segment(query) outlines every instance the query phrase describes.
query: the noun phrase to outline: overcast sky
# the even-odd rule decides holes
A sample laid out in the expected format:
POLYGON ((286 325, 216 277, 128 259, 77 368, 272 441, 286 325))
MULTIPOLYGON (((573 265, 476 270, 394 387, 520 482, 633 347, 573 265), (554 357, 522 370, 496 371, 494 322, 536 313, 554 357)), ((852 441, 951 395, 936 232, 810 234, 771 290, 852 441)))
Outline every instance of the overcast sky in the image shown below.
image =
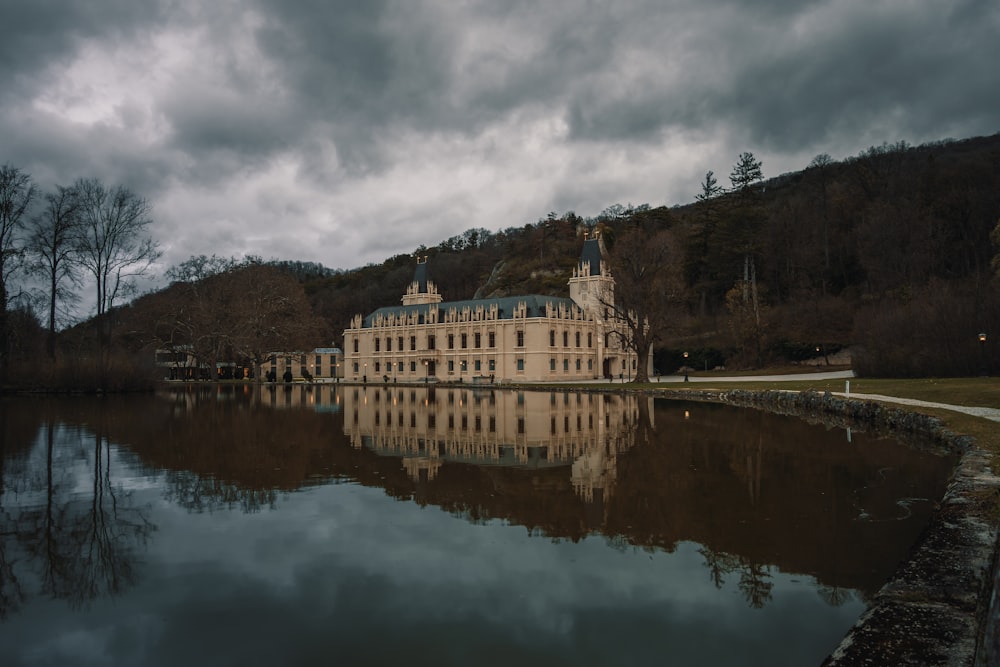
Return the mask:
POLYGON ((724 183, 740 151, 751 151, 763 162, 765 177, 803 168, 820 152, 841 160, 884 140, 915 143, 1000 132, 1000 4, 995 0, 544 0, 0 0, 0 161, 22 168, 44 189, 88 176, 127 186, 150 201, 163 258, 157 272, 197 254, 307 260, 347 269, 439 242, 475 226, 498 230, 571 210, 588 217, 615 203, 682 204, 691 201, 708 169, 724 183))

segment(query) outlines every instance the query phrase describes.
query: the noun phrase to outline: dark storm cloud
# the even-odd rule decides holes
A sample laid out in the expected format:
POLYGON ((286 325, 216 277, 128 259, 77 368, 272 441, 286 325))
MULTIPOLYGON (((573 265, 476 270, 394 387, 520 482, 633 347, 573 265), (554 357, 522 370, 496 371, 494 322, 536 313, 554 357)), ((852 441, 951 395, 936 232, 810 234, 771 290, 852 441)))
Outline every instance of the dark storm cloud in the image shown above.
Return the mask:
POLYGON ((160 3, 155 1, 138 3, 131 0, 104 0, 100 2, 67 2, 63 0, 5 0, 0 12, 4 27, 0 47, 0 98, 20 95, 37 85, 39 75, 47 68, 63 65, 75 56, 80 47, 90 40, 108 41, 126 38, 136 30, 162 17, 160 3))
MULTIPOLYGON (((662 130, 725 131, 744 137, 745 142, 773 151, 796 151, 807 145, 848 145, 869 133, 890 140, 905 138, 921 140, 939 138, 943 128, 961 135, 995 132, 998 118, 987 110, 1000 108, 1000 88, 993 84, 995 63, 1000 60, 1000 41, 989 37, 1000 33, 1000 12, 996 3, 971 0, 957 3, 814 3, 720 4, 671 9, 693 23, 659 22, 664 49, 651 44, 646 53, 650 60, 679 58, 680 73, 667 82, 639 78, 616 94, 613 89, 581 91, 569 103, 572 136, 588 140, 649 140, 662 130), (669 44, 677 38, 685 44, 682 52, 671 52, 669 44)), ((620 60, 616 68, 626 80, 631 75, 620 60)), ((613 46, 611 57, 622 52, 613 46)))
POLYGON ((379 141, 392 126, 432 130, 456 115, 448 111, 449 61, 447 37, 437 25, 420 14, 411 14, 408 4, 397 6, 390 17, 385 2, 326 2, 318 0, 296 3, 291 9, 285 2, 262 0, 260 5, 269 18, 256 35, 258 47, 278 69, 300 121, 312 133, 334 142, 346 169, 362 172, 381 165, 386 156, 379 152, 379 141))
POLYGON ((122 1, 5 0, 0 16, 7 31, 0 43, 0 160, 24 167, 45 187, 89 176, 126 184, 150 199, 169 245, 167 263, 194 253, 316 253, 300 257, 339 266, 381 259, 479 227, 495 229, 532 222, 554 210, 593 215, 614 202, 673 204, 689 201, 707 168, 723 175, 739 153, 749 149, 765 162, 767 175, 804 167, 817 152, 845 158, 882 141, 919 142, 996 133, 1000 95, 993 70, 1000 59, 1000 5, 994 0, 789 0, 473 1, 425 0, 164 0, 157 3, 122 1))

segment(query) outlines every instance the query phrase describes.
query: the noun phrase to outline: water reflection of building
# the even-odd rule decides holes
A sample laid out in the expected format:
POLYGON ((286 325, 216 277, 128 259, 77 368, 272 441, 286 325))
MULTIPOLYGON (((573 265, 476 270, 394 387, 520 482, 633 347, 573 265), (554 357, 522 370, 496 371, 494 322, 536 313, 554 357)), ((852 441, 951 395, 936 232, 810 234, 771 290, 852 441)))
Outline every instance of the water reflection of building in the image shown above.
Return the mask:
POLYGON ((355 448, 364 446, 380 454, 399 457, 412 480, 432 480, 444 462, 523 467, 547 467, 570 466, 573 485, 579 495, 588 501, 609 496, 615 483, 617 455, 631 448, 639 415, 638 401, 651 399, 617 395, 558 392, 522 392, 481 389, 375 386, 344 388, 345 433, 355 448))
POLYGON ((298 408, 311 409, 318 412, 340 412, 341 406, 341 400, 337 386, 328 384, 286 384, 279 383, 263 385, 260 389, 260 403, 275 408, 298 408))

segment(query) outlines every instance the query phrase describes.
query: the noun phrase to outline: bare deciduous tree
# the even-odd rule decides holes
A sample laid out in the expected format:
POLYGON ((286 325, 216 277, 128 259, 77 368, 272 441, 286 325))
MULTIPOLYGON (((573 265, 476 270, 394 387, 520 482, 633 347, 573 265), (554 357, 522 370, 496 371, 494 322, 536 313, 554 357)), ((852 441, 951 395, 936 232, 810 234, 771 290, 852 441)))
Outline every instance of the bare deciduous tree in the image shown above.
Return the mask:
POLYGON ((679 296, 680 282, 679 254, 669 230, 650 224, 643 224, 641 219, 635 219, 619 230, 607 262, 615 281, 613 296, 601 298, 603 304, 624 327, 620 334, 624 345, 635 353, 637 358, 636 382, 648 382, 647 366, 653 343, 660 339, 668 326, 679 296))
POLYGON ((157 245, 146 230, 152 223, 149 204, 124 186, 107 187, 96 179, 80 179, 74 186, 80 199, 80 222, 75 244, 78 262, 95 281, 96 315, 99 354, 103 357, 110 338, 110 324, 105 317, 118 298, 133 293, 135 286, 134 278, 143 274, 160 255, 157 245))
POLYGON ((311 346, 318 339, 322 326, 313 314, 312 309, 301 285, 290 275, 272 267, 261 265, 251 265, 241 274, 237 287, 240 295, 239 307, 236 311, 239 318, 238 335, 234 341, 234 350, 254 363, 255 377, 260 381, 260 368, 270 352, 301 350, 311 346))
POLYGON ((45 194, 45 209, 30 221, 26 249, 33 260, 31 271, 46 280, 45 294, 48 313, 47 353, 51 359, 55 356, 55 335, 60 304, 75 300, 75 292, 69 287, 79 285, 77 266, 73 260, 74 243, 79 222, 79 201, 75 189, 57 185, 55 191, 45 194))
POLYGON ((0 370, 0 378, 5 377, 8 365, 8 335, 7 314, 9 299, 9 280, 12 273, 18 266, 21 250, 18 246, 25 215, 36 195, 36 189, 29 174, 9 164, 5 164, 0 167, 0 312, 0 370))
POLYGON ((200 362, 214 368, 217 361, 252 362, 259 380, 259 368, 271 352, 303 351, 313 347, 320 336, 321 324, 314 315, 301 284, 285 270, 261 264, 256 258, 248 258, 240 262, 215 258, 194 257, 168 272, 177 282, 168 289, 169 297, 155 316, 157 342, 165 346, 186 345, 200 362))

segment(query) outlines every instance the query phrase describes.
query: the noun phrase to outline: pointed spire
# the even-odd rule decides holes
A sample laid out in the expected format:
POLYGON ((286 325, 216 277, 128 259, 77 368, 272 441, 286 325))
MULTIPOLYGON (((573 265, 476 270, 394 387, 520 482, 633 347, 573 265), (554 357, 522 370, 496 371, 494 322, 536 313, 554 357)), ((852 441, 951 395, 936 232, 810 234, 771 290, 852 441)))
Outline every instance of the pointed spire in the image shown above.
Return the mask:
POLYGON ((414 276, 411 282, 417 285, 416 293, 424 294, 428 293, 428 282, 427 255, 422 256, 418 256, 414 276))
POLYGON ((589 275, 594 276, 601 276, 601 267, 602 255, 599 237, 585 239, 579 263, 580 268, 589 267, 589 275))

